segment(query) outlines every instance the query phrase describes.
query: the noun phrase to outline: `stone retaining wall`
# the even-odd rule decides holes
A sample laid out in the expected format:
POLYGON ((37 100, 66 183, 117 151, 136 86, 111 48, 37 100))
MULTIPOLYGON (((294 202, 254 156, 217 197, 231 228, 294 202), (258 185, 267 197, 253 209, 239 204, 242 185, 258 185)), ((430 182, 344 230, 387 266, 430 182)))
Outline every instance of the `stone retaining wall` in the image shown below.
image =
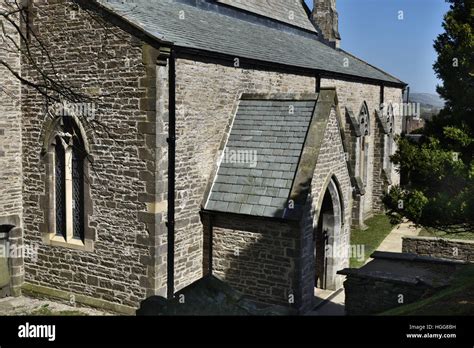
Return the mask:
POLYGON ((403 240, 403 252, 416 254, 424 256, 429 256, 448 259, 452 259, 465 261, 474 262, 474 241, 460 240, 451 240, 439 238, 427 237, 405 237, 403 240))
POLYGON ((345 308, 347 315, 368 315, 379 314, 383 312, 400 306, 400 296, 403 296, 403 304, 407 304, 415 302, 427 294, 430 288, 423 284, 398 283, 390 281, 383 281, 375 278, 365 277, 348 277, 344 284, 346 297, 345 298, 345 308))

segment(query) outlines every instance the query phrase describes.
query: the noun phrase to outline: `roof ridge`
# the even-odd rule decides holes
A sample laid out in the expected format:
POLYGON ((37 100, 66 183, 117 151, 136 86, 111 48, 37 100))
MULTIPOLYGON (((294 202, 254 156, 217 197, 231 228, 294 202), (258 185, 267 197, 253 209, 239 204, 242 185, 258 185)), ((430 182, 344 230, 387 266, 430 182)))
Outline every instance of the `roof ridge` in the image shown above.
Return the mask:
POLYGON ((312 31, 306 28, 275 18, 267 16, 225 3, 221 2, 218 0, 169 0, 177 3, 194 7, 198 9, 211 12, 220 15, 244 21, 256 25, 261 25, 272 29, 286 32, 292 34, 300 35, 311 39, 319 40, 318 36, 319 34, 316 28, 312 31), (226 9, 225 13, 220 13, 219 9, 226 9), (237 14, 244 14, 246 18, 239 16, 238 18, 237 14))
POLYGON ((317 31, 310 19, 310 17, 304 5, 304 0, 268 0, 264 1, 260 0, 255 1, 245 0, 209 0, 219 4, 242 10, 260 16, 304 30, 317 35, 317 31), (293 18, 288 17, 290 10, 293 14, 293 18), (283 12, 279 10, 283 8, 283 12))

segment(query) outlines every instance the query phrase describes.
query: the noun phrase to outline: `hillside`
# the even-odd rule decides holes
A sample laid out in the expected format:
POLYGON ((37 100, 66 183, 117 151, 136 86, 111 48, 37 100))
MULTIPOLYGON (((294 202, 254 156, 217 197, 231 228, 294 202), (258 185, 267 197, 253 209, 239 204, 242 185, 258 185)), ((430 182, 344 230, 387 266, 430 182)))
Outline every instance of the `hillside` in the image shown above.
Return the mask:
POLYGON ((425 93, 411 93, 410 96, 410 101, 412 102, 416 102, 426 106, 429 106, 440 109, 443 108, 445 103, 443 99, 440 98, 439 95, 435 94, 425 93))
POLYGON ((438 94, 422 93, 410 93, 410 102, 419 103, 421 104, 421 118, 428 120, 432 118, 432 116, 437 115, 442 108, 443 108, 445 103, 443 99, 440 98, 438 94))

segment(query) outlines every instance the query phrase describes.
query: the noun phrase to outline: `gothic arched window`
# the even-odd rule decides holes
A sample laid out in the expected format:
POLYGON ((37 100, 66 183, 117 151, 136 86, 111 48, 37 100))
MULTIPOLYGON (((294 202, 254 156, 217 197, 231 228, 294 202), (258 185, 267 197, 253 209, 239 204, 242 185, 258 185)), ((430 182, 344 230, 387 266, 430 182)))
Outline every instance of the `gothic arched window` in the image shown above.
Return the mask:
POLYGON ((358 119, 359 121, 361 136, 359 139, 359 153, 358 157, 359 161, 359 176, 363 183, 365 187, 368 182, 369 146, 368 138, 371 134, 370 127, 370 117, 368 109, 367 104, 364 102, 361 108, 358 119))
POLYGON ((57 126, 55 134, 54 169, 55 209, 56 235, 64 238, 66 242, 72 239, 84 241, 84 168, 85 162, 84 160, 87 155, 82 138, 80 129, 74 121, 72 117, 63 117, 57 126))
POLYGON ((384 149, 384 157, 383 168, 387 174, 391 174, 392 166, 390 158, 393 155, 393 151, 395 139, 394 137, 395 131, 395 120, 393 107, 391 103, 387 109, 387 110, 383 116, 385 119, 387 134, 385 134, 384 149))
POLYGON ((361 109, 359 114, 359 118, 360 130, 363 137, 368 136, 370 136, 370 116, 368 110, 367 104, 364 102, 361 109))

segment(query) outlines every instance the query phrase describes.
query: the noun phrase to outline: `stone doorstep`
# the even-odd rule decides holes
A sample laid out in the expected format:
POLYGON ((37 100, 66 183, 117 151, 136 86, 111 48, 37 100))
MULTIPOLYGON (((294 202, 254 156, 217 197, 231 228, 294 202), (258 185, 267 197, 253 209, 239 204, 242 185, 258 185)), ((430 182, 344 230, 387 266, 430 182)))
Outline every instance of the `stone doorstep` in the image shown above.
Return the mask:
POLYGON ((339 295, 344 289, 342 286, 340 289, 333 291, 325 291, 322 298, 318 298, 315 305, 311 311, 312 312, 316 311, 328 303, 333 299, 339 295))

